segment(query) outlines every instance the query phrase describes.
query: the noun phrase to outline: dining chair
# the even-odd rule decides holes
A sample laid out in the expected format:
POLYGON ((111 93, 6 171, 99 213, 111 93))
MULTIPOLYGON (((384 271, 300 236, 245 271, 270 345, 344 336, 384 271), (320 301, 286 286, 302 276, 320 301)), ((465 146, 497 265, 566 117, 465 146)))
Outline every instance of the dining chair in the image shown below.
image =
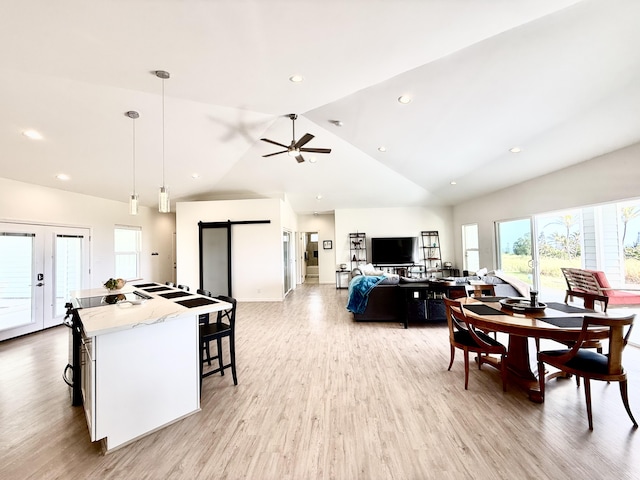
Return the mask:
POLYGON ((571 349, 542 351, 538 353, 538 362, 540 391, 543 399, 545 386, 545 363, 566 373, 575 375, 584 379, 585 397, 586 401, 589 430, 593 430, 590 380, 597 380, 610 382, 615 381, 619 382, 622 400, 626 410, 635 428, 639 427, 630 409, 627 390, 627 376, 622 364, 622 354, 633 326, 635 314, 625 316, 615 317, 585 316, 579 337, 571 349), (608 353, 600 353, 590 348, 583 348, 583 345, 591 340, 589 327, 602 327, 607 329, 608 347, 608 353))
POLYGON ((203 378, 219 372, 223 377, 225 369, 231 368, 232 376, 234 385, 237 385, 237 380, 235 356, 235 326, 237 302, 235 298, 220 295, 214 298, 231 304, 231 308, 217 312, 217 318, 216 322, 202 323, 199 325, 200 333, 200 386, 202 389, 202 380, 203 378), (222 340, 224 337, 228 337, 229 346, 230 362, 225 364, 223 359, 222 340), (211 360, 218 359, 218 367, 204 372, 204 362, 211 366, 211 360), (209 352, 209 344, 215 340, 216 341, 217 351, 217 355, 212 357, 209 352))
POLYGON ((449 335, 451 356, 448 371, 452 367, 454 360, 456 347, 464 352, 465 382, 465 389, 468 389, 469 363, 469 352, 473 352, 477 354, 478 367, 480 370, 483 363, 495 366, 484 359, 483 355, 494 354, 500 355, 501 359, 500 365, 501 377, 504 392, 507 388, 507 372, 505 359, 507 355, 507 350, 505 346, 485 333, 476 329, 471 318, 466 316, 461 303, 457 301, 444 297, 445 307, 449 331, 449 335))
POLYGON ((170 281, 168 281, 164 283, 166 284, 164 285, 171 287, 175 287, 175 283, 170 281))
POLYGON ((179 284, 177 287, 180 289, 185 290, 183 291, 188 291, 190 290, 189 286, 183 284, 179 284))

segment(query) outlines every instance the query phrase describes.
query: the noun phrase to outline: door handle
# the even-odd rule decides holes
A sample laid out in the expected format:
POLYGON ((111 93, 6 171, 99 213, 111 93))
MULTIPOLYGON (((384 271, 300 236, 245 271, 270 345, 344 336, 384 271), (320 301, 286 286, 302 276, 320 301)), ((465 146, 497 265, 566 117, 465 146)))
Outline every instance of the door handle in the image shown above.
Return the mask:
POLYGON ((36 286, 40 287, 44 286, 44 283, 42 282, 38 283, 37 282, 36 286))

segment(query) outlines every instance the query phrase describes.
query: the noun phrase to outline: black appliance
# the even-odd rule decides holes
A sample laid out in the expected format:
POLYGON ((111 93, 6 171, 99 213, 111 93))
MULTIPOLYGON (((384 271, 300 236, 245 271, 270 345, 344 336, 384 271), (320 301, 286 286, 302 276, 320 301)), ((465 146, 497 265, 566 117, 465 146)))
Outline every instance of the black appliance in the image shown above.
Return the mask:
POLYGON ((81 330, 82 326, 76 308, 73 307, 72 303, 66 303, 65 306, 67 310, 63 322, 66 326, 70 328, 69 343, 69 362, 64 369, 62 377, 65 382, 71 387, 71 401, 72 406, 78 406, 82 405, 82 398, 80 382, 81 375, 80 368, 80 354, 82 333, 81 330))
POLYGON ((64 369, 62 377, 65 382, 71 389, 71 398, 72 406, 81 406, 83 402, 81 388, 81 354, 83 331, 82 323, 78 311, 81 309, 134 301, 147 300, 153 298, 144 292, 134 291, 133 292, 124 294, 112 294, 89 297, 73 298, 70 302, 65 304, 66 312, 63 322, 66 326, 70 328, 69 345, 69 362, 64 369))

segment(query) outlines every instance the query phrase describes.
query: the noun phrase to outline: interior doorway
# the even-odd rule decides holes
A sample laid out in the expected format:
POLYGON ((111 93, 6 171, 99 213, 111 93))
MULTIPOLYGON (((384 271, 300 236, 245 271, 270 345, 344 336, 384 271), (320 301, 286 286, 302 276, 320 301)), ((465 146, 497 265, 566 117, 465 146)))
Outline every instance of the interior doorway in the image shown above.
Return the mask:
POLYGON ((305 245, 304 257, 306 276, 306 281, 309 283, 319 283, 318 241, 318 232, 305 232, 305 245))

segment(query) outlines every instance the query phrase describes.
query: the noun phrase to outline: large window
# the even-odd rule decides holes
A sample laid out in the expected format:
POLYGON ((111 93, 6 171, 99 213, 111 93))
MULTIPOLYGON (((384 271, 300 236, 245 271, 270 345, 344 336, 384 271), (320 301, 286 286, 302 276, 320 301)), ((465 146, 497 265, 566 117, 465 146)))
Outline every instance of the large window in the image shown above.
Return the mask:
POLYGON ((115 277, 127 280, 140 279, 141 231, 141 227, 116 226, 114 247, 115 253, 115 277))

